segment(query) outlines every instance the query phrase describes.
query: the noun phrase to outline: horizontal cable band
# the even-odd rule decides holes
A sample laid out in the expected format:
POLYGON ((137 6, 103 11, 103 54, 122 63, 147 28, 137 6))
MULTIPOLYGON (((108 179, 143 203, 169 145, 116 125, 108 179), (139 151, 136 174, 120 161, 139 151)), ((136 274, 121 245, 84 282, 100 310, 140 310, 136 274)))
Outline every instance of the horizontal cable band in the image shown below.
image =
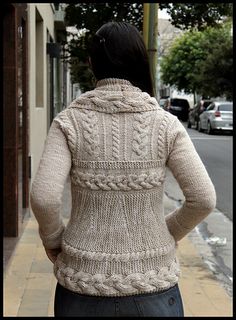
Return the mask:
POLYGON ((150 189, 162 185, 164 181, 164 174, 161 170, 161 172, 142 173, 138 175, 137 174, 115 175, 110 175, 90 173, 77 171, 78 170, 72 169, 71 182, 76 185, 78 185, 83 188, 94 190, 117 190, 117 191, 121 190, 126 191, 133 190, 150 189))
POLYGON ((162 267, 158 270, 153 270, 143 273, 134 273, 126 275, 120 274, 97 274, 95 275, 81 271, 77 271, 69 267, 58 259, 54 266, 54 273, 60 284, 72 291, 83 294, 102 296, 122 296, 135 294, 148 292, 165 290, 173 286, 178 282, 179 272, 178 264, 174 260, 170 266, 162 267))

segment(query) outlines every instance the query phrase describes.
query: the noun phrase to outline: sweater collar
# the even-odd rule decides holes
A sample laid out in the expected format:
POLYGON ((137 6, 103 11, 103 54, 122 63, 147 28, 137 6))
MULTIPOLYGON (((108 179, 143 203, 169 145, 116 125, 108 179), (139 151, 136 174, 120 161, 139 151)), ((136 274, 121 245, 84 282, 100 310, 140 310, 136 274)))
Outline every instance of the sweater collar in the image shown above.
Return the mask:
POLYGON ((132 84, 130 81, 124 79, 116 78, 107 78, 97 81, 96 88, 96 89, 100 90, 113 91, 131 91, 142 92, 141 89, 133 85, 132 84))
POLYGON ((115 78, 107 78, 98 81, 95 89, 84 93, 80 95, 80 97, 73 101, 69 107, 91 110, 108 113, 133 112, 142 112, 155 110, 158 108, 160 108, 155 98, 150 96, 147 92, 142 92, 139 88, 132 85, 128 80, 115 78))

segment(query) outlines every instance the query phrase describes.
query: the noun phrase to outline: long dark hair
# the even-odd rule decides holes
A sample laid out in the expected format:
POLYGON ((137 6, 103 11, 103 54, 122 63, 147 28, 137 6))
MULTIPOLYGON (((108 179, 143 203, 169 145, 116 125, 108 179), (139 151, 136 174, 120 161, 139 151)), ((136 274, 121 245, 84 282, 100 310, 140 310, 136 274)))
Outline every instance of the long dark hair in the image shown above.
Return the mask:
POLYGON ((131 82, 135 86, 148 93, 152 96, 154 96, 153 88, 148 57, 147 51, 142 37, 137 28, 126 22, 108 22, 101 27, 96 33, 93 38, 89 49, 91 65, 94 75, 98 81, 105 78, 116 78, 125 79, 131 82))

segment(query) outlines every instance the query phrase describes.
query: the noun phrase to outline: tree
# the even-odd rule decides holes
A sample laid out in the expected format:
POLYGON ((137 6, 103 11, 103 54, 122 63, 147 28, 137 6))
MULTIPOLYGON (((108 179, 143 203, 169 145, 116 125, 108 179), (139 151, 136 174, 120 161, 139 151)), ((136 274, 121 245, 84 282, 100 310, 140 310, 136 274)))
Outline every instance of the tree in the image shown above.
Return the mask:
MULTIPOLYGON (((88 46, 91 39, 94 34, 101 25, 109 21, 126 21, 136 26, 142 34, 143 12, 143 3, 117 3, 113 2, 105 3, 98 3, 78 3, 68 4, 66 8, 66 16, 65 18, 67 26, 74 26, 79 30, 84 29, 80 34, 68 33, 72 40, 64 44, 64 53, 63 57, 70 62, 71 68, 72 78, 74 82, 79 82, 82 91, 88 90, 94 87, 93 75, 89 68, 88 57, 88 46)), ((232 3, 160 3, 159 6, 161 9, 166 8, 171 17, 171 24, 182 29, 189 29, 193 28, 201 30, 207 26, 220 26, 223 17, 232 16, 232 3)))
POLYGON ((141 33, 142 28, 143 12, 143 3, 109 3, 89 3, 89 5, 85 3, 69 4, 66 8, 66 12, 65 19, 67 26, 74 26, 79 30, 83 30, 80 34, 68 33, 72 39, 68 43, 64 43, 64 59, 68 59, 71 65, 72 81, 75 82, 79 82, 82 92, 94 88, 94 78, 92 72, 89 67, 88 58, 89 55, 88 50, 89 44, 96 31, 105 23, 109 21, 126 21, 136 26, 141 33))
POLYGON ((213 96, 225 95, 228 97, 232 96, 232 81, 233 55, 231 30, 232 26, 230 23, 226 23, 220 28, 215 28, 209 27, 203 31, 190 31, 186 32, 174 42, 168 54, 163 57, 161 64, 162 79, 164 83, 177 86, 178 90, 184 90, 189 93, 193 93, 196 91, 201 94, 209 96, 213 96))
POLYGON ((162 81, 166 84, 174 85, 180 90, 184 90, 188 93, 193 93, 196 89, 195 76, 199 69, 199 63, 206 58, 206 52, 199 46, 200 40, 203 36, 202 32, 196 31, 194 32, 187 32, 175 40, 170 49, 167 55, 162 58, 161 63, 161 67, 162 81))
POLYGON ((224 95, 227 99, 232 100, 233 96, 233 41, 231 32, 232 28, 232 24, 227 24, 221 31, 211 28, 207 30, 208 34, 203 40, 202 45, 209 49, 208 54, 205 60, 201 62, 199 72, 196 76, 196 81, 198 84, 198 89, 203 95, 207 95, 213 97, 224 95))
POLYGON ((209 26, 213 27, 217 27, 221 25, 222 20, 228 17, 232 17, 233 13, 233 3, 219 3, 160 3, 159 5, 160 9, 166 9, 168 14, 170 14, 171 18, 171 23, 176 27, 184 30, 188 29, 192 29, 203 30, 209 26))

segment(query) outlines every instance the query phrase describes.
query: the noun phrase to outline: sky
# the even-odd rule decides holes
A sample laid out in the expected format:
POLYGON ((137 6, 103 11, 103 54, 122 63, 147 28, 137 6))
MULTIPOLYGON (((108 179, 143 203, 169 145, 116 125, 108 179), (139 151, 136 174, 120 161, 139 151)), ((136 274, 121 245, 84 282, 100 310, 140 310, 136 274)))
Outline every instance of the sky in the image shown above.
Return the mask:
POLYGON ((158 13, 158 18, 161 19, 169 19, 170 17, 170 16, 166 11, 166 9, 160 10, 159 8, 158 13))

